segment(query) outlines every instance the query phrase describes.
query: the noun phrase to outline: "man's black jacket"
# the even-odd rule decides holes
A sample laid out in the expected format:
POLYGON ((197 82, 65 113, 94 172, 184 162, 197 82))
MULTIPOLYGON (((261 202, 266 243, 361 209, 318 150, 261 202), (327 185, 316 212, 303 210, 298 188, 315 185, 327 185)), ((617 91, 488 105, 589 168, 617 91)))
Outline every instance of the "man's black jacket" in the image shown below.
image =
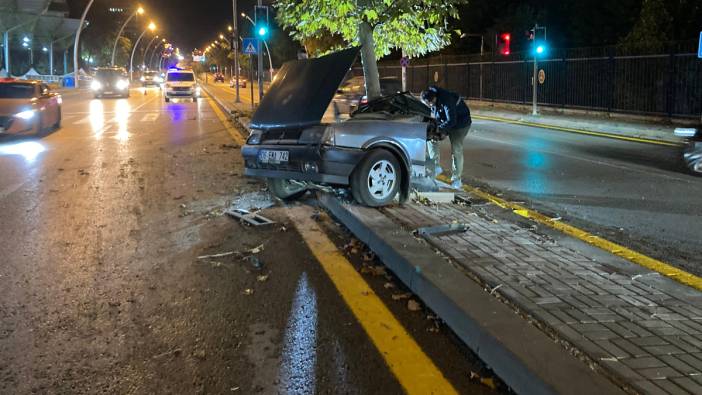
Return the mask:
POLYGON ((437 120, 441 129, 455 129, 469 126, 472 122, 469 109, 461 97, 455 93, 436 86, 432 86, 428 89, 436 91, 436 103, 433 109, 434 116, 437 120))

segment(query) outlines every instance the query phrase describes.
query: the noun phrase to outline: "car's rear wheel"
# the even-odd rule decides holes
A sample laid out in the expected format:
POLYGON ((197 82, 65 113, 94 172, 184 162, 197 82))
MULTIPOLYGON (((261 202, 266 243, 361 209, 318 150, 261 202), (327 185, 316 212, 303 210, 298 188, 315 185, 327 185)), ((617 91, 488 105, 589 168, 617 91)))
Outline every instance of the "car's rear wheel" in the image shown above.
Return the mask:
POLYGON ((53 129, 57 130, 58 129, 61 127, 62 115, 61 107, 58 107, 57 112, 57 119, 53 126, 53 129))
POLYGON ((267 185, 270 192, 276 197, 282 200, 292 200, 297 198, 301 196, 306 192, 307 188, 298 184, 294 183, 287 179, 267 178, 267 185))
POLYGON ((165 101, 166 103, 170 102, 170 98, 166 97, 165 96, 165 101))
POLYGON ((400 166, 396 157, 388 151, 383 149, 377 149, 369 152, 359 164, 351 176, 351 190, 355 200, 362 204, 372 207, 377 207, 389 204, 393 201, 400 188, 402 175, 400 166))

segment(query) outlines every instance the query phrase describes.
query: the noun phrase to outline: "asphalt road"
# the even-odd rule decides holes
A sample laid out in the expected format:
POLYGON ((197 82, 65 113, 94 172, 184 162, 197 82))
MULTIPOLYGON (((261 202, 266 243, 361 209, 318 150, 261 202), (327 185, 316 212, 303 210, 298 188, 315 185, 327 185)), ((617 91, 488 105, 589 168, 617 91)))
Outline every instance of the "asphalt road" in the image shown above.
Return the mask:
MULTIPOLYGON (((335 393, 391 394, 403 392, 395 373, 388 366, 287 217, 284 207, 265 212, 281 226, 248 228, 221 213, 235 195, 263 189, 259 182, 243 178, 240 152, 206 100, 164 103, 157 90, 133 89, 131 99, 93 100, 87 92, 66 95, 63 108, 63 128, 40 137, 0 137, 0 393, 335 393), (263 244, 258 264, 233 255, 199 260, 201 255, 250 250, 263 244)), ((470 373, 490 374, 450 333, 421 311, 408 311, 406 300, 393 301, 391 295, 402 291, 392 278, 364 274, 367 282, 456 389, 462 393, 494 393, 471 377, 470 373)), ((349 236, 324 216, 319 218, 339 247, 349 243, 349 236)), ((351 249, 351 259, 358 268, 362 252, 351 249)))
MULTIPOLYGON (((465 141, 464 180, 484 185, 514 200, 521 200, 546 213, 560 217, 590 231, 697 274, 702 275, 702 198, 702 179, 686 173, 679 148, 623 141, 490 121, 475 120, 472 131, 465 141)), ((446 141, 443 145, 442 160, 444 169, 450 173, 450 153, 446 141)))

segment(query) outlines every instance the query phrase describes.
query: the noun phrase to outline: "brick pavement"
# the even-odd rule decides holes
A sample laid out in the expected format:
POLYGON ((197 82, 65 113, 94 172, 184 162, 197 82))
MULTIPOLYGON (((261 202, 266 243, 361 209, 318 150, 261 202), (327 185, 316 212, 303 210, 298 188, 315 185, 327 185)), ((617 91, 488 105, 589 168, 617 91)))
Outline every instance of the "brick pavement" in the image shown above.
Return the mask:
POLYGON ((416 204, 408 204, 401 207, 386 208, 385 212, 410 229, 456 222, 468 224, 469 230, 463 233, 429 237, 430 242, 509 301, 546 326, 560 339, 566 341, 589 357, 621 383, 626 383, 634 391, 647 394, 702 394, 702 293, 610 254, 595 252, 590 245, 565 237, 552 237, 538 232, 517 220, 503 220, 504 212, 492 205, 463 206, 447 204, 432 207, 416 204))

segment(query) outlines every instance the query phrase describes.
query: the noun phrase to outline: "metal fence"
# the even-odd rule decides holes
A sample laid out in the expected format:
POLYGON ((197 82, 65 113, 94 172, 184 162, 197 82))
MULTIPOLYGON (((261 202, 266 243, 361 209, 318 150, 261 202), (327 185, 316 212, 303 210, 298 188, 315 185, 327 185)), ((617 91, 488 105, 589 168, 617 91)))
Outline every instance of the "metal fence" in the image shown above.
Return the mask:
MULTIPOLYGON (((671 118, 696 118, 702 116, 702 61, 693 53, 658 54, 615 56, 564 57, 539 60, 537 64, 539 70, 544 70, 545 78, 538 86, 538 103, 545 106, 648 115, 665 116, 671 118)), ((533 59, 521 59, 502 61, 457 61, 456 57, 436 57, 413 60, 407 71, 408 89, 417 93, 433 83, 457 92, 469 99, 512 103, 529 104, 532 100, 533 59)), ((401 68, 398 63, 390 64, 386 62, 379 65, 380 77, 394 76, 401 79, 401 68)))

